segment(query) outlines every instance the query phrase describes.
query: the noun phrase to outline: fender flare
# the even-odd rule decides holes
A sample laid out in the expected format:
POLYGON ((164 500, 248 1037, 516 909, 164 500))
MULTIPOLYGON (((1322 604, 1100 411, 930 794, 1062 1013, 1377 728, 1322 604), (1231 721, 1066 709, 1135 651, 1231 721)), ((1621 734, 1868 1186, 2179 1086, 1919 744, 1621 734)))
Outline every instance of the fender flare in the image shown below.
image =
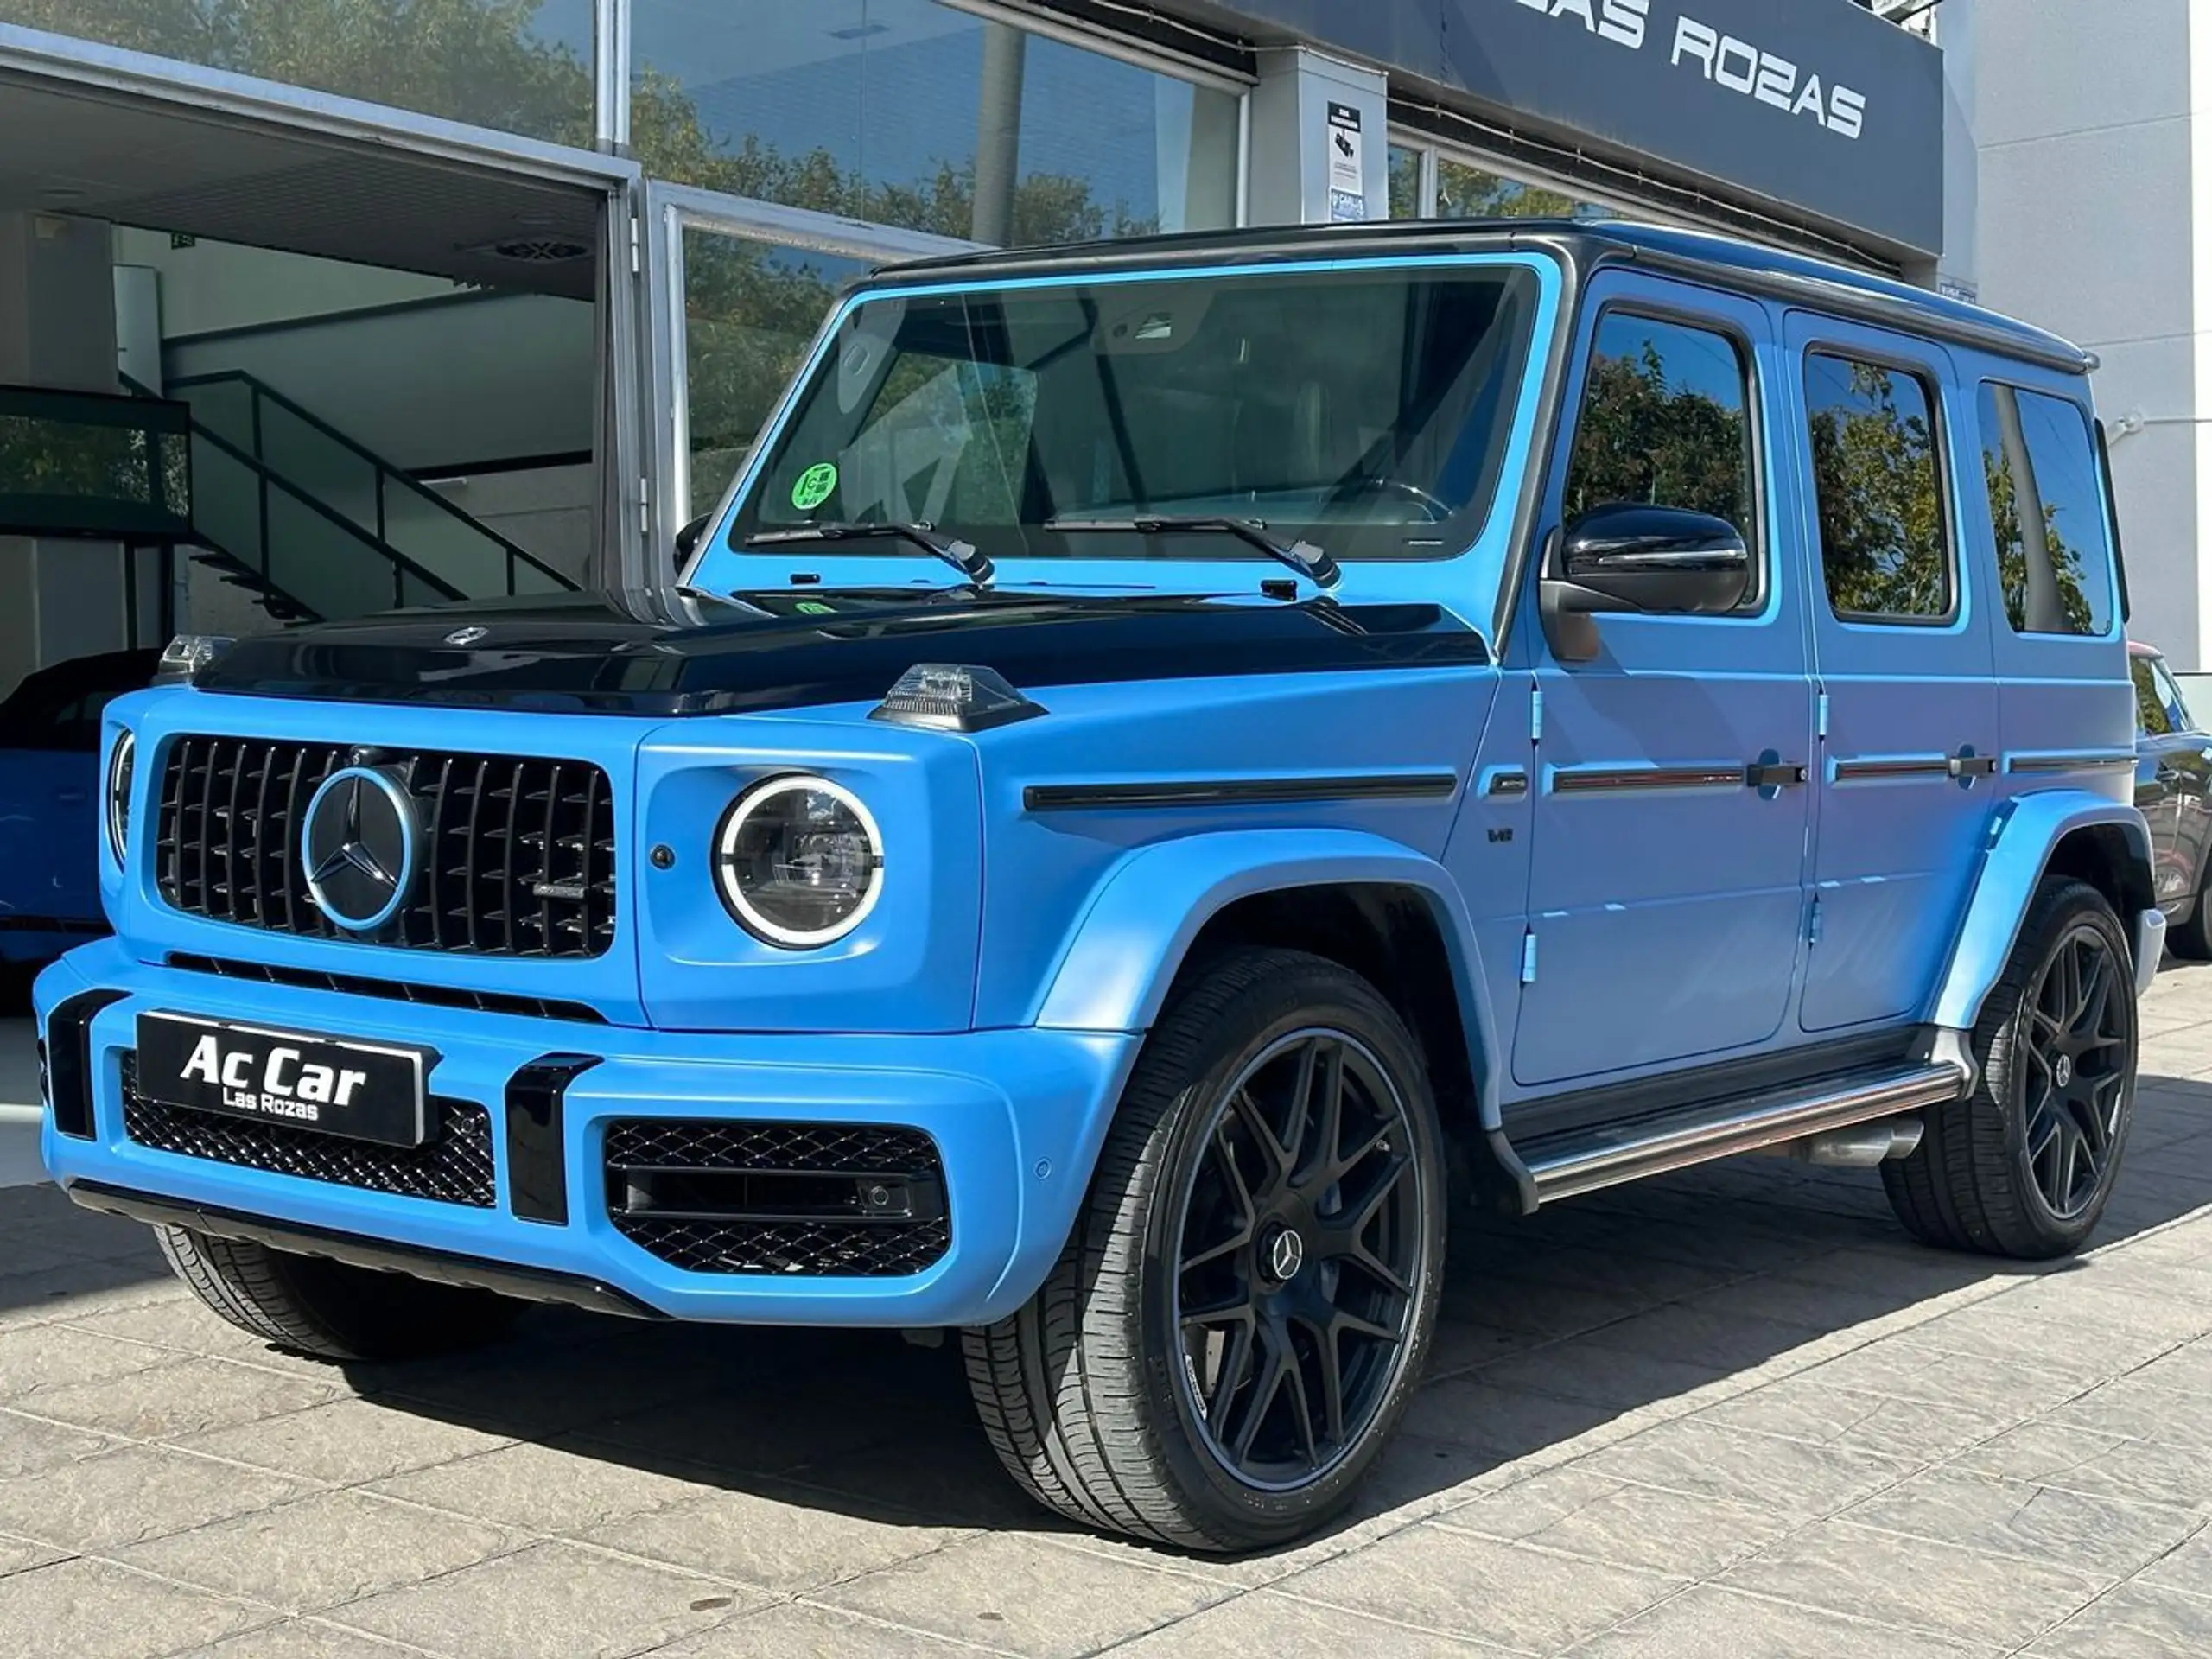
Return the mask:
POLYGON ((1390 886, 1416 889, 1431 903, 1454 977, 1484 1128, 1497 1128, 1501 1048, 1464 898, 1446 869, 1424 854, 1378 836, 1354 830, 1271 829, 1206 832, 1147 845, 1130 851, 1108 872, 1075 925, 1033 1011, 1032 1024, 1058 1029, 1138 1032, 1154 1024, 1192 945, 1206 924, 1230 904, 1258 894, 1309 886, 1390 886))
MULTIPOLYGON (((2033 893, 2061 841, 2083 829, 2110 825, 2121 832, 2139 869, 2142 892, 2151 892, 2151 843, 2147 823, 2136 807, 2082 790, 2056 790, 2018 797, 2001 806, 1992 823, 1969 901, 1933 1001, 1928 1022, 1940 1027, 1970 1031, 1977 1022, 1987 995, 2004 971, 2033 893)), ((2132 942, 2144 937, 2138 917, 2123 914, 2120 918, 2132 942)))

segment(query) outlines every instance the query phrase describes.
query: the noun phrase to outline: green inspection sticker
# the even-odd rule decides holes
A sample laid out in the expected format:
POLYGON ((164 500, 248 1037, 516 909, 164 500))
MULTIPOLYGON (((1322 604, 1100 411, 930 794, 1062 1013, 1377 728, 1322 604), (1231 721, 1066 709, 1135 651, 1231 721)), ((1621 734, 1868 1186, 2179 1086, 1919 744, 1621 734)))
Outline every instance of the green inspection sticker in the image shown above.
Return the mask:
POLYGON ((823 461, 809 466, 799 476, 793 486, 791 499, 794 507, 801 511, 810 511, 826 501, 836 489, 838 479, 838 470, 833 463, 823 461))

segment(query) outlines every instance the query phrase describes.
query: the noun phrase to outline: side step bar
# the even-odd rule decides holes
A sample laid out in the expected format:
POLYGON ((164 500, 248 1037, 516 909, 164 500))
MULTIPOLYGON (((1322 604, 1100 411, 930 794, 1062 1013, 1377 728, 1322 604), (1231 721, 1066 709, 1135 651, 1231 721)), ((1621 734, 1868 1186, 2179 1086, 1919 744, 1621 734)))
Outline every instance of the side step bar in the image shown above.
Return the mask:
POLYGON ((1713 1160, 1759 1150, 1843 1128, 1930 1107, 1959 1097, 1968 1084, 1967 1069, 1955 1061, 1939 1060, 1898 1069, 1889 1067, 1831 1077, 1816 1084, 1702 1106, 1633 1123, 1607 1127, 1524 1148, 1521 1154, 1541 1204, 1713 1160))

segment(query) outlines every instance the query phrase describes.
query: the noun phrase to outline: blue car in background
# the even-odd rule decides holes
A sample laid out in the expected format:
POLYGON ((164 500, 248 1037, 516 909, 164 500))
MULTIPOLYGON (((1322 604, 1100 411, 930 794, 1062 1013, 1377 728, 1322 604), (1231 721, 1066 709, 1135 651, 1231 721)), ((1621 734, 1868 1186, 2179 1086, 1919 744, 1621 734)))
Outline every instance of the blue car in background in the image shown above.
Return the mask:
MULTIPOLYGON (((41 1156, 76 1202, 143 1220, 209 1308, 270 1342, 344 1362, 480 1342, 529 1298, 652 1319, 953 1332, 984 1430, 1014 1481, 1065 1517, 1192 1551, 1280 1546, 1344 1510, 1419 1387, 1443 1295, 1449 1201, 1516 1213, 1741 1152, 1877 1170, 1904 1229, 1931 1245, 2029 1259, 2080 1249, 2111 1199, 2133 1120, 2139 1001, 2165 933, 2134 776, 2125 582, 2085 353, 2053 336, 1925 291, 1773 250, 1652 226, 1530 222, 1313 227, 982 254, 879 272, 845 296, 675 587, 404 613, 171 649, 158 685, 107 710, 101 887, 116 935, 70 951, 36 985, 51 1085, 41 1156)), ((1450 1294, 1480 1319, 1481 1257, 1450 1294)), ((1608 1241, 1637 1251, 1636 1205, 1608 1241)))
POLYGON ((24 678, 0 705, 0 969, 44 963, 71 945, 107 931, 98 882, 100 741, 104 710, 113 698, 148 685, 159 659, 160 651, 139 649, 79 658, 35 671, 24 678))

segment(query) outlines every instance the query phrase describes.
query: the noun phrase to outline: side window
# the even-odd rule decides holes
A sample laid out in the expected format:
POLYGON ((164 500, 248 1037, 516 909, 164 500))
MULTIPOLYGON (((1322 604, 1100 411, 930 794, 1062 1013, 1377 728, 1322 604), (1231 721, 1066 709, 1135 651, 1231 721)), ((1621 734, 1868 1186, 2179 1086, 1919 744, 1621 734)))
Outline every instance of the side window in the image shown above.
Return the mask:
POLYGON ((1841 619, 1880 621, 1936 621, 1953 613, 1955 584, 1936 454, 1932 388, 1923 378, 1908 371, 1825 353, 1812 353, 1806 359, 1806 392, 1824 580, 1832 609, 1841 619))
POLYGON ((2164 736, 2174 731, 2174 724, 2153 673, 2153 658, 2143 656, 2130 656, 2130 669, 2136 696, 2139 734, 2164 736))
POLYGON ((2112 622, 2113 556, 2090 429, 2081 408, 2067 400, 1986 381, 1979 395, 1982 451, 2005 609, 2015 632, 2104 636, 2112 622))
POLYGON ((1670 506, 1708 513, 1735 524, 1757 557, 1758 528, 1747 364, 1738 341, 1715 330, 1615 310, 1603 315, 1597 327, 1565 487, 1564 512, 1567 523, 1601 505, 1624 503, 1670 506))
POLYGON ((2179 685, 2163 658, 2151 658, 2152 664, 2161 701, 2165 708, 2173 728, 2176 731, 2192 732, 2200 729, 2191 715, 2179 685))

